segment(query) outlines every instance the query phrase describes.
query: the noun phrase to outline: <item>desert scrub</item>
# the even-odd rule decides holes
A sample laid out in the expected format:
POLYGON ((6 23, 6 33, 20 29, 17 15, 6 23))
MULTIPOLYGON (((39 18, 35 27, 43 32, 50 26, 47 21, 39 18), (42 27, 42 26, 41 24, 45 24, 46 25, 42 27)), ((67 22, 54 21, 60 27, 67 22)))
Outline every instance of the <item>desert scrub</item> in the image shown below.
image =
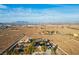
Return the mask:
POLYGON ((41 50, 45 52, 47 48, 46 46, 41 46, 41 50))
POLYGON ((28 44, 30 45, 25 48, 24 49, 24 53, 27 54, 32 54, 33 53, 35 49, 34 44, 35 42, 34 41, 28 44))
POLYGON ((30 43, 29 48, 28 46, 29 52, 31 55, 33 53, 35 49, 34 44, 36 42, 32 41, 34 42, 30 43))

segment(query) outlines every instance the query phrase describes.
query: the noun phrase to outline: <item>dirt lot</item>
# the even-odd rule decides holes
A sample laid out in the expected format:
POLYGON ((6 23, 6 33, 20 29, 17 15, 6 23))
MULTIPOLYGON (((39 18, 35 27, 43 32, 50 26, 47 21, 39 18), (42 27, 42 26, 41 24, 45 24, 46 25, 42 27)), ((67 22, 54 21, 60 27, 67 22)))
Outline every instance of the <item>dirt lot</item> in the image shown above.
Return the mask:
POLYGON ((75 54, 73 55, 79 55, 79 43, 78 39, 79 41, 79 36, 75 37, 74 34, 75 34, 79 35, 79 29, 78 31, 79 25, 43 25, 41 26, 35 26, 21 27, 17 27, 17 29, 9 28, 10 29, 1 30, 0 28, 0 52, 2 52, 3 51, 13 43, 16 41, 20 34, 25 34, 27 37, 24 38, 30 37, 37 38, 42 38, 40 37, 45 38, 47 38, 51 40, 51 42, 55 42, 53 43, 58 44, 58 46, 64 50, 66 52, 71 55, 75 54), (50 35, 49 35, 45 34, 47 35, 41 33, 44 31, 58 31, 58 33, 50 35))

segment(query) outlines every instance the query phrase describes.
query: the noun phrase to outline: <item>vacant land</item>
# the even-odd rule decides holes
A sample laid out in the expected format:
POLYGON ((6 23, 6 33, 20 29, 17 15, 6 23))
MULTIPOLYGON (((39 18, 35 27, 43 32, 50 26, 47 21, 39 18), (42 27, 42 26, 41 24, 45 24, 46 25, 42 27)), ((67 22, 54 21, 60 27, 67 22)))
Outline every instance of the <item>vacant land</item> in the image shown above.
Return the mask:
POLYGON ((18 40, 19 38, 19 40, 23 38, 23 40, 27 40, 28 37, 37 38, 47 38, 52 42, 58 45, 58 48, 59 46, 62 50, 71 55, 79 55, 79 25, 39 25, 37 26, 32 26, 20 27, 20 26, 13 28, 3 29, 5 30, 0 29, 0 53, 7 49, 7 48, 11 46, 11 44, 12 44, 18 40), (22 36, 25 35, 25 37, 22 36))

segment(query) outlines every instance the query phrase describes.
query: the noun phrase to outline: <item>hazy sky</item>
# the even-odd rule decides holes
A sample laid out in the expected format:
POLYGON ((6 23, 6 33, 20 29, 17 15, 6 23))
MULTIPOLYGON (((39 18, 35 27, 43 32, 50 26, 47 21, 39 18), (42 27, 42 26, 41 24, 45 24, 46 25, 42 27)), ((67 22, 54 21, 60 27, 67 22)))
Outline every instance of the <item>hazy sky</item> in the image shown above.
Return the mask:
POLYGON ((0 22, 7 22, 22 21, 37 22, 73 22, 71 23, 75 22, 79 22, 79 4, 62 4, 64 5, 60 4, 4 4, 0 5, 0 22))

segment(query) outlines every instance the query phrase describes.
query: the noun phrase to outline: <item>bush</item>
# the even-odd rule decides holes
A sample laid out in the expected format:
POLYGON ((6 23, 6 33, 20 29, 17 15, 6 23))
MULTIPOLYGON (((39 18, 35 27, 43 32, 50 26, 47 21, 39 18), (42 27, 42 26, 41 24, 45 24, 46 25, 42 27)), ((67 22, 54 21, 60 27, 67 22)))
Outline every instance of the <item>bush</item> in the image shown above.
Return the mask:
POLYGON ((41 46, 41 50, 45 52, 47 48, 45 47, 47 46, 41 46))

